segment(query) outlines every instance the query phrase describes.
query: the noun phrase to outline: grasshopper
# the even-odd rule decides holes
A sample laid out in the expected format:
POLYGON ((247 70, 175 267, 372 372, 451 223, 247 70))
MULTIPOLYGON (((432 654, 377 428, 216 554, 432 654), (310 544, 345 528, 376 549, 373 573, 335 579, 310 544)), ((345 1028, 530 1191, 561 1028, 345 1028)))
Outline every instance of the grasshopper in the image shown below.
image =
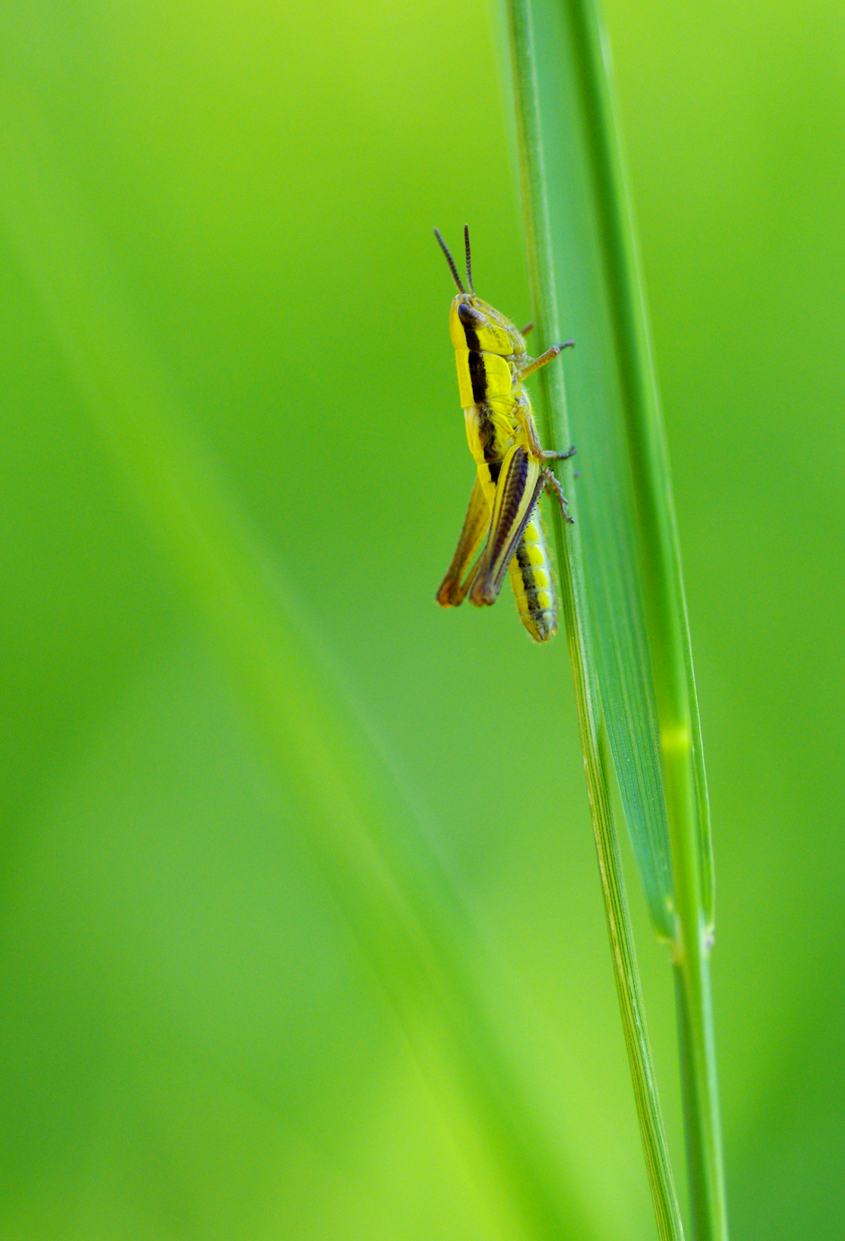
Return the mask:
POLYGON ((565 520, 570 521, 565 495, 547 462, 572 457, 575 447, 561 453, 542 449, 523 380, 551 361, 573 341, 551 347, 535 359, 528 356, 524 339, 532 324, 518 332, 511 320, 475 295, 472 279, 469 229, 464 229, 468 293, 464 287, 451 254, 438 229, 434 230, 459 291, 450 308, 450 335, 455 350, 460 394, 470 451, 477 465, 477 475, 455 554, 435 598, 442 607, 459 606, 467 595, 474 606, 493 605, 508 570, 520 618, 531 637, 538 643, 549 641, 557 631, 557 600, 549 551, 539 506, 540 495, 545 491, 555 494, 565 520), (476 564, 471 565, 483 541, 484 545, 476 564))

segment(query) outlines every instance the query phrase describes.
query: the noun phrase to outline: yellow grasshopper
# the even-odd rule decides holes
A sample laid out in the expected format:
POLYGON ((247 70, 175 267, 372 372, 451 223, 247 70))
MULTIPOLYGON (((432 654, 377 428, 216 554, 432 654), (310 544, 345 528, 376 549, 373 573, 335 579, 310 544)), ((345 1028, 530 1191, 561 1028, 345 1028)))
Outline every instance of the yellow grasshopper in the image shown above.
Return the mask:
POLYGON ((536 359, 529 358, 523 338, 532 325, 519 332, 510 320, 474 294, 468 226, 464 228, 468 293, 439 230, 434 230, 459 292, 450 309, 450 333, 456 356, 459 388, 470 451, 477 465, 477 476, 456 551, 435 599, 442 607, 459 606, 467 595, 475 606, 494 604, 508 569, 520 619, 532 638, 539 643, 550 640, 557 631, 557 600, 549 552, 538 501, 544 490, 554 493, 568 522, 567 500, 547 461, 571 458, 576 448, 560 453, 542 449, 523 381, 575 342, 553 346, 536 359), (476 564, 469 568, 486 535, 486 541, 476 564))

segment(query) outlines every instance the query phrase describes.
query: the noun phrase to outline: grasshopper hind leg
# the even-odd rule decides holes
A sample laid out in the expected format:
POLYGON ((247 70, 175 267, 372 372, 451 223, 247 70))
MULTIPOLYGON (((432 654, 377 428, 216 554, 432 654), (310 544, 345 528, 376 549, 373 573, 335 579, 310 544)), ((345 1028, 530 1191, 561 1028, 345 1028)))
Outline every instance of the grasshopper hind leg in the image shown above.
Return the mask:
POLYGON ((488 530, 490 522, 490 508, 480 482, 476 477, 458 544, 451 563, 436 595, 436 602, 444 607, 458 606, 462 603, 473 580, 474 570, 468 571, 488 530))
POLYGON ((568 501, 559 482, 551 469, 547 468, 541 472, 546 492, 553 492, 559 503, 562 515, 565 521, 574 524, 575 519, 568 514, 568 501))

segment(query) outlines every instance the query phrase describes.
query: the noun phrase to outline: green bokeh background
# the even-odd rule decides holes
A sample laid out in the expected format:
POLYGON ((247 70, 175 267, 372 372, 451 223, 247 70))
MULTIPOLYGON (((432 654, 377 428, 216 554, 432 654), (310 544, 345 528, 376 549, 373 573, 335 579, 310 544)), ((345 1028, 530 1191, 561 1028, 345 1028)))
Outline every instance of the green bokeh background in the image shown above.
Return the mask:
MULTIPOLYGON (((0 1238, 525 1241, 536 1236, 503 1185, 484 1122, 451 1066, 418 1055, 418 1033, 397 1010, 309 834, 307 797, 270 762, 201 582, 185 580, 185 555, 112 434, 98 366, 113 369, 155 455, 167 459, 166 424, 262 563, 338 711, 354 720, 450 877, 474 930, 469 954, 483 1009, 558 1168, 575 1238, 651 1238, 653 1229, 606 944, 564 641, 534 650, 506 600, 490 611, 439 612, 431 598, 454 547, 471 481, 446 322, 452 284, 430 234, 435 222, 454 244, 471 221, 479 292, 519 321, 530 317, 497 29, 485 3, 326 3, 316 7, 233 0, 7 0, 0 18, 2 471, 2 753, 0 1238)), ((840 1237, 845 1229, 842 763, 843 323, 845 316, 845 17, 839 4, 610 2, 607 13, 640 232, 671 457, 713 807, 718 889, 715 995, 730 1210, 736 1238, 840 1237)), ((681 1161, 672 1004, 666 962, 632 893, 671 1142, 681 1161)), ((580 444, 580 487, 589 486, 589 445, 580 444)))

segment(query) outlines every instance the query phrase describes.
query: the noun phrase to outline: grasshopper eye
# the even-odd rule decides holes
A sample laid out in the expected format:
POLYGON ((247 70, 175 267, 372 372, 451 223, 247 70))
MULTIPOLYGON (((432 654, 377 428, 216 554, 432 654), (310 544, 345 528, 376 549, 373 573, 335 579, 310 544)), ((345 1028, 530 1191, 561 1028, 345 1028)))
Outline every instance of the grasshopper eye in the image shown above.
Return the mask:
POLYGON ((487 320, 486 315, 465 303, 460 303, 457 309, 459 319, 464 326, 476 329, 486 324, 487 320))

